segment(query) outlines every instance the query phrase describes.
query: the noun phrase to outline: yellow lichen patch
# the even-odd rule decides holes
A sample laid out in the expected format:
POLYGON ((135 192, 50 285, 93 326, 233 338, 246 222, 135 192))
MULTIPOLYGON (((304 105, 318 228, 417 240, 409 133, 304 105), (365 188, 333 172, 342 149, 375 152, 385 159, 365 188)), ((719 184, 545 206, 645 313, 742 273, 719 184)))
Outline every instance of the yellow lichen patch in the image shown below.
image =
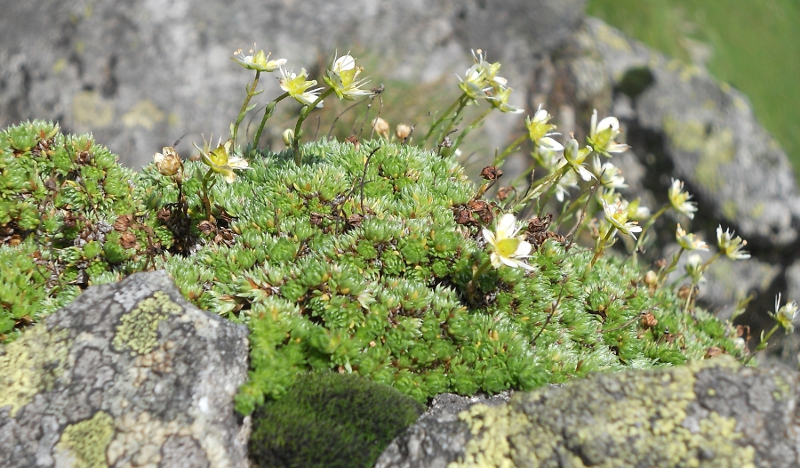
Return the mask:
POLYGON ((106 449, 114 434, 113 418, 103 411, 99 411, 91 419, 82 421, 65 428, 58 443, 55 448, 57 453, 57 458, 64 458, 72 460, 71 468, 100 468, 109 466, 106 459, 106 449))
POLYGON ((630 53, 632 52, 632 48, 629 42, 617 30, 610 27, 603 23, 600 23, 596 29, 595 34, 595 39, 608 45, 614 49, 625 52, 630 53))
POLYGON ((735 431, 737 421, 712 412, 703 418, 686 414, 695 397, 696 372, 712 365, 730 367, 738 365, 725 359, 716 359, 711 362, 702 362, 658 372, 628 373, 611 376, 594 376, 582 382, 571 383, 560 389, 546 389, 514 396, 509 404, 493 407, 478 404, 458 416, 469 425, 473 438, 467 443, 463 459, 450 464, 449 468, 468 467, 472 468, 485 467, 541 466, 558 460, 576 467, 586 466, 625 467, 645 463, 649 466, 753 466, 755 451, 752 447, 742 447, 733 442, 742 436, 735 431), (715 454, 712 461, 699 458, 701 452, 715 454), (544 405, 539 403, 544 398, 548 402, 544 405))
POLYGON ((114 117, 114 110, 112 104, 106 101, 95 91, 85 91, 77 94, 73 97, 72 108, 72 115, 75 122, 84 126, 93 128, 104 127, 110 124, 114 117))
POLYGON ((721 129, 716 131, 706 132, 706 126, 701 122, 689 120, 685 121, 666 115, 662 121, 665 132, 669 137, 672 145, 675 149, 691 152, 699 153, 700 158, 695 169, 695 179, 709 191, 716 192, 723 186, 725 182, 720 175, 719 167, 734 160, 735 150, 733 133, 727 129, 721 129))
POLYGON ((29 330, 19 339, 0 349, 0 408, 11 405, 10 417, 14 417, 19 409, 29 403, 38 392, 50 390, 57 379, 64 374, 67 363, 71 342, 67 338, 68 330, 48 331, 44 323, 39 323, 29 330))
POLYGON ((165 120, 165 113, 158 108, 151 100, 143 100, 134 105, 127 113, 122 116, 122 122, 127 128, 142 127, 151 130, 159 123, 165 120))
POLYGON ((732 221, 736 220, 739 217, 737 216, 738 210, 738 206, 735 201, 731 200, 726 200, 722 205, 722 213, 725 218, 732 221))
POLYGON ((170 299, 168 295, 161 291, 156 291, 152 297, 143 300, 132 310, 121 317, 121 324, 117 326, 117 331, 112 344, 117 351, 121 351, 126 348, 131 349, 131 354, 146 354, 154 350, 158 345, 157 329, 160 322, 166 319, 170 315, 176 315, 182 313, 183 309, 170 299))

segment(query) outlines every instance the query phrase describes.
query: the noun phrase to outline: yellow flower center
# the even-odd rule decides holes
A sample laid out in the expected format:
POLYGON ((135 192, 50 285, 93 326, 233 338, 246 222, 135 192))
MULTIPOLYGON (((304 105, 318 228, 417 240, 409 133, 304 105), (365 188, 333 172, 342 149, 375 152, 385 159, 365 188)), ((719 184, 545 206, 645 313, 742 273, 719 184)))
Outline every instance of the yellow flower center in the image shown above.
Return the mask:
POLYGON ((497 254, 503 257, 510 257, 516 252, 519 245, 521 241, 517 238, 506 238, 508 239, 503 239, 497 242, 496 249, 497 254))

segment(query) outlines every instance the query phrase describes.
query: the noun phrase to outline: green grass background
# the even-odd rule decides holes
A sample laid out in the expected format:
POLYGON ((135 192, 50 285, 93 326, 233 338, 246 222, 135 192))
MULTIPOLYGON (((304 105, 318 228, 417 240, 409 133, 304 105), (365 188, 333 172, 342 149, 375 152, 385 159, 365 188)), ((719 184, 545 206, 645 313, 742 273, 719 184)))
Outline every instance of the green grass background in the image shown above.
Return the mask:
POLYGON ((732 85, 746 94, 750 99, 759 122, 775 137, 785 150, 795 169, 795 174, 800 174, 800 0, 589 0, 588 13, 603 20, 648 45, 669 55, 691 63, 692 41, 709 46, 712 52, 706 66, 716 78, 732 85))

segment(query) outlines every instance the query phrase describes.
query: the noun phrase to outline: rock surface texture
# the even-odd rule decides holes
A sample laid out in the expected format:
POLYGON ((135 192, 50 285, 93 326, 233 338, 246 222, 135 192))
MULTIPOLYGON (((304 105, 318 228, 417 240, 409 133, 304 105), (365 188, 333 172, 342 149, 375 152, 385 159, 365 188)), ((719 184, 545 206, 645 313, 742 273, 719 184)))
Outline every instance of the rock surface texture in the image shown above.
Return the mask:
MULTIPOLYGON (((385 2, 377 0, 334 2, 323 0, 286 0, 209 2, 201 0, 177 0, 166 2, 135 0, 122 3, 112 0, 62 2, 55 0, 31 2, 0 0, 0 63, 0 128, 24 119, 58 119, 67 132, 90 131, 114 152, 121 155, 123 164, 136 168, 150 161, 153 154, 185 133, 193 134, 183 142, 187 151, 202 133, 224 134, 237 114, 244 96, 244 84, 253 76, 228 60, 234 50, 257 46, 289 60, 289 67, 310 69, 312 76, 320 75, 314 68, 327 66, 335 51, 364 50, 378 58, 384 76, 418 83, 434 81, 457 70, 460 74, 471 64, 470 48, 484 47, 492 59, 504 61, 504 75, 512 79, 528 75, 537 57, 564 39, 583 15, 585 0, 494 0, 385 2)), ((281 94, 273 74, 260 79, 268 97, 281 94)), ((377 79, 374 69, 367 72, 377 79)))
POLYGON ((249 428, 233 411, 233 397, 247 376, 247 329, 197 309, 185 300, 164 272, 135 274, 117 284, 91 287, 71 304, 53 314, 17 340, 0 349, 0 467, 240 467, 247 466, 246 449, 249 428))
POLYGON ((591 376, 586 379, 527 393, 515 393, 507 404, 492 405, 473 403, 455 417, 451 411, 447 416, 423 417, 384 452, 377 466, 428 467, 525 467, 594 466, 617 467, 641 466, 676 467, 683 466, 792 467, 800 464, 800 428, 797 415, 799 373, 785 369, 760 369, 741 367, 732 359, 721 357, 712 360, 674 368, 591 376))

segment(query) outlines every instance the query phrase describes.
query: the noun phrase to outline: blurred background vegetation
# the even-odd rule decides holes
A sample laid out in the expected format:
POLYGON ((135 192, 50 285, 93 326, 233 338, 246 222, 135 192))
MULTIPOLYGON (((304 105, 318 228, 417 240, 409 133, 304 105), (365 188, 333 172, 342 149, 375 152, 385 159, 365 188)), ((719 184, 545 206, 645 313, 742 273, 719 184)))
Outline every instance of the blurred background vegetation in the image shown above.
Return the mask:
POLYGON ((590 0, 587 12, 652 47, 678 59, 704 67, 718 79, 736 87, 748 96, 759 120, 784 148, 795 169, 795 174, 800 174, 800 0, 718 0, 706 1, 684 0, 590 0))

